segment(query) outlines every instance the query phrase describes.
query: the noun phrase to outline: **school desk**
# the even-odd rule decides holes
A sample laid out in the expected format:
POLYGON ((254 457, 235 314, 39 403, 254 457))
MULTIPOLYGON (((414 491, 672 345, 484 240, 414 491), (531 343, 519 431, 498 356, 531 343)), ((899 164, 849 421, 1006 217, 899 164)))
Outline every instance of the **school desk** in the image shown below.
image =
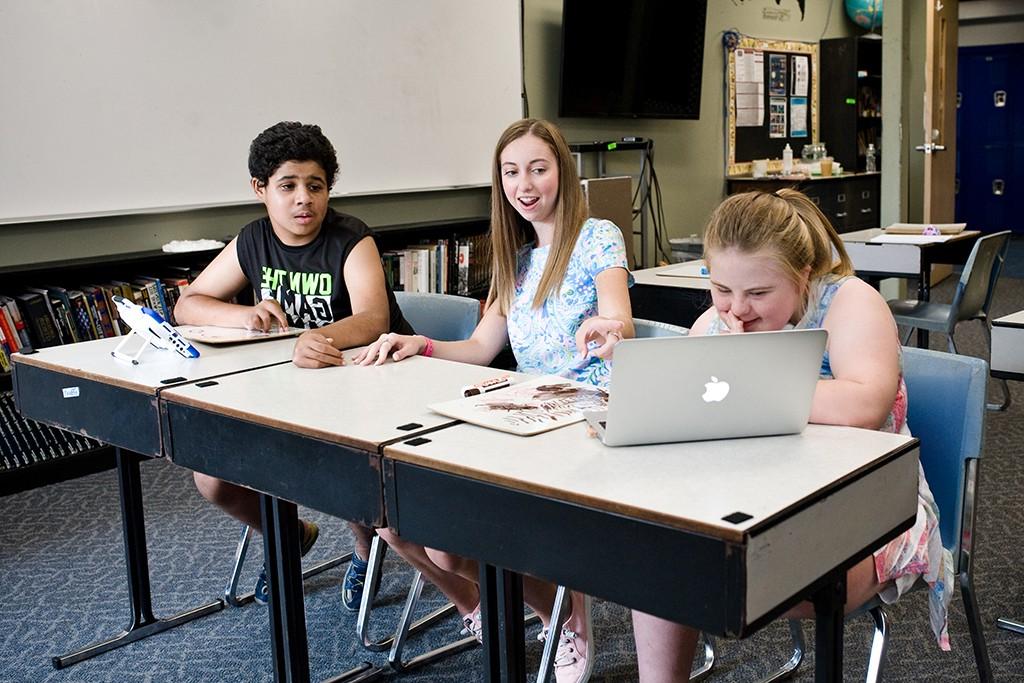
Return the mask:
POLYGON ((418 356, 377 367, 349 366, 310 370, 286 364, 168 390, 161 394, 166 452, 173 463, 260 491, 267 562, 275 675, 277 680, 309 681, 308 656, 299 560, 296 503, 374 528, 385 524, 380 451, 384 445, 453 424, 453 420, 430 411, 426 405, 459 397, 461 388, 505 373, 489 368, 418 356))
MULTIPOLYGON (((991 343, 991 356, 990 372, 992 376, 1000 379, 1024 381, 1024 310, 992 320, 991 343)), ((1001 628, 1024 634, 1024 622, 999 617, 996 624, 1001 628)))
POLYGON ((718 635, 744 638, 802 599, 814 599, 817 611, 817 681, 842 681, 842 635, 846 569, 911 525, 917 510, 918 448, 914 438, 866 430, 811 425, 800 435, 613 448, 604 447, 578 424, 527 438, 462 424, 384 447, 384 475, 388 525, 406 539, 478 559, 490 565, 482 573, 489 680, 525 681, 520 574, 529 574, 718 635))
POLYGON ((991 376, 998 378, 1012 380, 1024 381, 1024 310, 992 320, 991 343, 991 376))
POLYGON ((60 669, 224 608, 221 599, 169 618, 157 618, 153 615, 139 464, 144 457, 160 457, 164 452, 160 434, 158 396, 165 388, 198 382, 274 363, 288 363, 295 339, 285 339, 228 347, 198 346, 201 356, 191 360, 171 351, 149 348, 140 356, 138 364, 113 358, 110 352, 123 340, 123 336, 41 349, 30 354, 13 354, 13 389, 17 408, 26 417, 85 435, 114 446, 118 472, 131 619, 123 634, 52 659, 55 667, 60 669))
POLYGON ((632 312, 634 317, 688 327, 711 305, 710 291, 710 283, 707 277, 692 277, 689 270, 696 264, 698 268, 703 261, 686 262, 633 271, 634 285, 630 289, 632 312))
MULTIPOLYGON (((917 235, 886 235, 884 230, 875 228, 840 234, 858 276, 875 281, 891 277, 916 279, 918 288, 917 297, 921 302, 930 300, 932 264, 965 264, 974 245, 981 233, 976 230, 966 230, 954 235, 944 235, 931 238, 917 235), (885 242, 873 241, 879 238, 898 240, 885 242)), ((929 335, 927 330, 918 329, 918 347, 927 348, 929 335)))

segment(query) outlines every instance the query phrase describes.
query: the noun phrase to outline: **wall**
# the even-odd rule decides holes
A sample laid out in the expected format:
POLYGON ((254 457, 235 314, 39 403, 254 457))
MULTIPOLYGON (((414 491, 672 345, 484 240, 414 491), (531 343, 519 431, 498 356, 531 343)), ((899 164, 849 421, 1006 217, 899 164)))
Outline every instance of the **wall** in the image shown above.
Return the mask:
POLYGON ((1024 0, 973 0, 959 3, 959 47, 986 45, 992 45, 1024 42, 1024 0))
MULTIPOLYGON (((571 141, 639 135, 656 141, 656 164, 662 192, 667 230, 669 237, 701 232, 706 216, 724 196, 723 69, 721 33, 729 27, 755 37, 812 41, 851 34, 858 30, 845 16, 842 0, 806 2, 806 14, 801 22, 797 0, 709 0, 705 46, 703 92, 700 121, 568 119, 560 122, 571 141)), ((171 240, 232 235, 246 222, 259 214, 261 208, 256 205, 184 212, 0 226, 0 266, 151 249, 171 240)), ((557 120, 557 103, 561 0, 525 0, 525 78, 531 115, 557 120)), ((436 219, 486 215, 489 209, 487 189, 351 198, 331 201, 334 207, 360 216, 372 226, 436 219)), ((634 156, 623 152, 608 167, 612 173, 635 173, 639 166, 634 156)), ((615 49, 614 35, 595 36, 595 49, 615 49)))

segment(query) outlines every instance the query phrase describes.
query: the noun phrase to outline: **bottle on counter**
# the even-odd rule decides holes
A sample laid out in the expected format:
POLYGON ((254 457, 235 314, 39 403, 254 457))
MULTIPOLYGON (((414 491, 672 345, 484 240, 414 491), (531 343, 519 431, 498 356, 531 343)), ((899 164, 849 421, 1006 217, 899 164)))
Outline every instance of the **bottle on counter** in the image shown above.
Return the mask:
POLYGON ((782 156, 782 175, 789 175, 792 173, 793 161, 793 152, 789 144, 787 143, 784 148, 782 156))
POLYGON ((876 153, 874 144, 870 143, 866 151, 865 160, 865 172, 877 172, 876 153))

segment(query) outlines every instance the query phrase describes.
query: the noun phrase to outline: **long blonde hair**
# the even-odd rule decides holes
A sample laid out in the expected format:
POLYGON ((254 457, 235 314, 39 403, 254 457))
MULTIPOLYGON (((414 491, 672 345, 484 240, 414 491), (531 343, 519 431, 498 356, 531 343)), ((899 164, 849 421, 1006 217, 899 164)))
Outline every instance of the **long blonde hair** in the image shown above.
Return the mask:
POLYGON ((825 216, 807 196, 797 190, 783 189, 772 194, 761 192, 748 192, 730 196, 713 211, 704 233, 704 257, 711 268, 715 252, 733 247, 745 253, 767 252, 773 254, 793 282, 802 288, 803 306, 797 316, 802 316, 807 304, 808 289, 804 286, 804 273, 808 272, 807 281, 813 282, 825 276, 842 277, 854 274, 854 270, 841 238, 825 216))
POLYGON ((502 315, 508 315, 514 295, 518 255, 523 246, 536 238, 532 225, 521 216, 505 197, 503 188, 500 157, 505 148, 514 141, 526 135, 533 135, 547 144, 554 156, 559 175, 558 193, 555 211, 555 230, 550 252, 532 304, 532 308, 539 308, 551 296, 556 294, 564 278, 570 258, 588 211, 573 158, 564 137, 555 125, 545 120, 529 118, 512 123, 501 135, 495 148, 492 165, 491 212, 491 285, 487 303, 496 302, 502 315))

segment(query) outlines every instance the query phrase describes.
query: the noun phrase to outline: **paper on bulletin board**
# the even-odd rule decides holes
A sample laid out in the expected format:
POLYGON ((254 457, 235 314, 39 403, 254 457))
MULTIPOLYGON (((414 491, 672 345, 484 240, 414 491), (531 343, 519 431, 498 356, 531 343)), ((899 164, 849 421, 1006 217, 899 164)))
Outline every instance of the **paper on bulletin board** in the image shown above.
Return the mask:
POLYGON ((783 138, 787 137, 787 99, 784 95, 780 97, 770 97, 769 138, 783 138))
POLYGON ((782 54, 769 54, 769 93, 772 95, 787 95, 788 71, 787 67, 788 59, 788 55, 782 54))
POLYGON ((808 109, 806 97, 792 97, 790 100, 790 136, 796 138, 804 138, 808 137, 807 126, 807 115, 808 109))
POLYGON ((793 55, 792 59, 793 63, 792 95, 806 97, 808 94, 809 70, 809 57, 802 55, 793 55))
POLYGON ((764 122, 764 73, 763 66, 764 56, 762 51, 737 49, 735 53, 736 85, 736 127, 761 127, 764 122))

